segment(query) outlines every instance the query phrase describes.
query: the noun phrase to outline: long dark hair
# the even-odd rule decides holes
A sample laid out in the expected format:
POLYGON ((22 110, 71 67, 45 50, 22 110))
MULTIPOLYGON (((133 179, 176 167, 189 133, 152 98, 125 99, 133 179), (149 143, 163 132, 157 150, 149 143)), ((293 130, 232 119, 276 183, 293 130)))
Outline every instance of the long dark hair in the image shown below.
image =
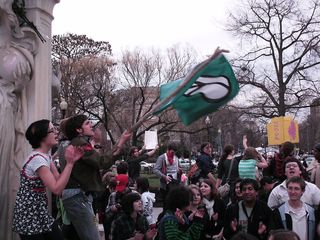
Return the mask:
POLYGON ((223 152, 222 157, 221 155, 220 161, 224 161, 228 158, 226 157, 231 154, 234 150, 234 146, 230 144, 229 144, 225 146, 223 152))
POLYGON ((139 148, 135 146, 132 146, 130 150, 129 155, 131 157, 133 157, 134 152, 137 150, 139 150, 139 148))
POLYGON ((200 148, 200 152, 203 153, 204 153, 204 148, 208 145, 210 145, 211 147, 211 143, 207 142, 205 142, 201 144, 200 148))
POLYGON ((122 210, 128 215, 130 215, 134 210, 133 203, 138 200, 141 200, 141 198, 140 194, 132 192, 131 192, 124 195, 123 196, 121 200, 121 202, 122 210))

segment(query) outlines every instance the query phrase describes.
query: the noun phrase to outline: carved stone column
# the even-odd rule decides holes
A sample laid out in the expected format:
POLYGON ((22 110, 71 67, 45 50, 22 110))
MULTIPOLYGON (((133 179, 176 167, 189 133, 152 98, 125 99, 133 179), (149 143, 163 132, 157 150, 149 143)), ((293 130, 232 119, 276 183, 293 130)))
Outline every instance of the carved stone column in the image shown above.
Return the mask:
POLYGON ((60 0, 25 0, 27 16, 34 24, 46 40, 46 42, 39 44, 37 55, 35 57, 35 67, 32 80, 27 88, 28 114, 28 121, 29 123, 42 118, 51 118, 51 95, 52 75, 51 52, 51 32, 53 16, 53 9, 56 3, 60 2, 60 0))
MULTIPOLYGON (((19 237, 11 231, 12 214, 20 178, 19 173, 21 166, 27 155, 31 150, 23 136, 27 126, 32 122, 43 118, 47 119, 51 119, 51 95, 52 75, 51 52, 51 26, 53 18, 52 12, 54 7, 60 0, 25 0, 26 10, 26 14, 29 20, 35 25, 47 42, 43 43, 38 38, 37 43, 36 52, 34 52, 31 60, 28 54, 24 54, 23 48, 19 48, 19 54, 25 57, 31 63, 32 70, 30 75, 31 79, 22 91, 15 91, 19 114, 15 119, 13 118, 12 126, 8 126, 10 129, 15 128, 15 141, 12 145, 13 159, 7 159, 10 163, 7 167, 6 172, 2 163, 2 171, 6 173, 8 181, 1 184, 0 191, 3 187, 4 191, 0 193, 1 201, 7 206, 1 206, 0 233, 0 240, 6 240, 19 239, 19 237), (15 121, 20 123, 16 125, 15 121)), ((25 29, 24 32, 26 35, 34 33, 25 29)), ((2 151, 6 152, 8 148, 4 149, 0 149, 0 155, 2 151)), ((8 78, 12 77, 8 72, 8 78)), ((0 0, 1 1, 11 1, 9 0, 0 0)), ((6 159, 0 159, 1 162, 6 159)))

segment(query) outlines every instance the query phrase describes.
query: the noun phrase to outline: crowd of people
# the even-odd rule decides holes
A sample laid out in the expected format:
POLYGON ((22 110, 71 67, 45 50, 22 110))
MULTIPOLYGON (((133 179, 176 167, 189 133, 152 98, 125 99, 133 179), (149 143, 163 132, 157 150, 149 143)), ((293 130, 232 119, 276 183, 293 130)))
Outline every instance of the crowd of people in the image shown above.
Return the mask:
POLYGON ((148 179, 140 175, 140 162, 156 155, 158 147, 149 151, 135 147, 131 148, 125 161, 119 161, 119 154, 123 153, 125 145, 131 137, 129 130, 124 132, 115 146, 108 151, 100 146, 98 132, 86 115, 77 115, 66 119, 59 128, 64 139, 59 138, 59 133, 49 120, 36 121, 29 126, 26 132, 26 137, 33 149, 21 169, 20 184, 13 215, 12 230, 19 234, 21 239, 49 239, 60 240, 65 239, 96 240, 100 239, 97 226, 99 222, 103 224, 105 239, 119 240, 130 239, 190 240, 203 239, 226 239, 311 240, 318 239, 320 235, 319 213, 320 193, 320 144, 315 146, 313 152, 316 160, 307 169, 294 156, 294 143, 284 142, 274 157, 268 158, 247 144, 247 137, 243 137, 244 152, 241 156, 235 157, 235 148, 231 145, 225 146, 217 167, 213 163, 213 148, 210 142, 202 144, 194 165, 186 173, 181 170, 175 144, 168 144, 164 153, 158 156, 153 171, 160 181, 160 194, 163 201, 163 211, 159 216, 155 216, 153 211, 156 198, 155 193, 151 192, 148 179), (48 209, 47 189, 55 195, 59 213, 57 219, 53 218, 48 209), (57 151, 53 156, 51 149, 59 144, 57 151), (103 204, 96 204, 98 198, 103 204), (59 159, 55 165, 54 157, 59 159))

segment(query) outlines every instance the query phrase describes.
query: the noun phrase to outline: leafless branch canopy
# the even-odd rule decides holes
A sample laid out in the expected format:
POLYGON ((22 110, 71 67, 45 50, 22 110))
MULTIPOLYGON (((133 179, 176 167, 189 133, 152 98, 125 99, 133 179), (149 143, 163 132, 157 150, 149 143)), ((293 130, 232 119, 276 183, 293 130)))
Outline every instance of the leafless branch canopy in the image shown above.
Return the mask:
POLYGON ((246 105, 249 108, 247 112, 257 117, 262 116, 267 118, 271 118, 277 116, 283 116, 288 112, 295 113, 299 108, 319 96, 319 66, 320 62, 319 53, 320 31, 320 11, 319 0, 308 0, 304 1, 294 0, 249 0, 230 15, 230 21, 227 28, 236 36, 241 38, 243 48, 248 49, 246 52, 234 60, 234 65, 236 69, 236 73, 241 84, 246 85, 242 89, 243 94, 248 101, 246 105))
MULTIPOLYGON (((183 77, 186 73, 196 62, 196 57, 194 52, 191 48, 176 46, 168 49, 164 52, 152 49, 147 51, 136 49, 132 51, 127 50, 123 52, 118 61, 111 55, 111 45, 107 42, 97 42, 84 35, 69 34, 62 36, 58 35, 53 37, 53 50, 52 57, 54 66, 59 67, 62 74, 61 85, 62 90, 61 95, 68 103, 68 115, 79 113, 87 113, 92 117, 103 122, 108 132, 112 142, 115 143, 115 139, 127 128, 131 126, 151 110, 154 105, 159 101, 159 89, 160 85, 174 79, 183 77)), ((156 128, 163 133, 169 131, 179 122, 175 112, 169 112, 153 118, 143 126, 133 133, 133 145, 141 137, 145 130, 156 128)))

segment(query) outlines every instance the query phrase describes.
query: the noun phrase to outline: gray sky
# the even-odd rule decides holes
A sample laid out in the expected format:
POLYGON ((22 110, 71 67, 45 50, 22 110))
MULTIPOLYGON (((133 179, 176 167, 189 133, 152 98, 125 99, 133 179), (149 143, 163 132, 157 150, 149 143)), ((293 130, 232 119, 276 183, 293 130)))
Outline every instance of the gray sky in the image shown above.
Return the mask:
POLYGON ((235 44, 231 42, 230 35, 223 30, 227 15, 227 10, 234 5, 231 0, 225 0, 221 1, 215 0, 119 0, 92 0, 88 1, 80 0, 62 0, 54 9, 53 34, 63 34, 69 32, 79 34, 85 34, 95 40, 100 40, 109 41, 115 54, 124 49, 137 47, 144 48, 154 47, 163 49, 171 46, 176 43, 189 44, 201 55, 211 54, 217 46, 228 49, 232 52, 235 44))
POLYGON ((52 26, 53 35, 69 33, 84 34, 96 40, 110 41, 114 55, 116 55, 125 49, 139 47, 143 49, 147 49, 151 47, 163 49, 170 47, 177 43, 190 45, 196 50, 200 59, 207 55, 212 54, 216 47, 227 49, 231 52, 230 55, 235 52, 237 41, 234 41, 229 33, 224 30, 225 24, 227 20, 228 12, 234 5, 231 0, 120 0, 62 0, 55 7, 53 12, 54 18, 52 26))
MULTIPOLYGON (((53 34, 63 34, 68 33, 85 34, 95 40, 109 41, 115 55, 125 49, 132 49, 138 47, 145 49, 152 47, 164 49, 178 43, 184 44, 188 44, 194 48, 200 56, 212 54, 217 46, 230 50, 230 55, 239 53, 238 41, 223 29, 227 20, 229 10, 234 10, 239 7, 238 1, 224 0, 110 0, 62 0, 55 6, 53 14, 55 19, 52 26, 53 34)), ((237 100, 241 99, 239 93, 237 100)))

